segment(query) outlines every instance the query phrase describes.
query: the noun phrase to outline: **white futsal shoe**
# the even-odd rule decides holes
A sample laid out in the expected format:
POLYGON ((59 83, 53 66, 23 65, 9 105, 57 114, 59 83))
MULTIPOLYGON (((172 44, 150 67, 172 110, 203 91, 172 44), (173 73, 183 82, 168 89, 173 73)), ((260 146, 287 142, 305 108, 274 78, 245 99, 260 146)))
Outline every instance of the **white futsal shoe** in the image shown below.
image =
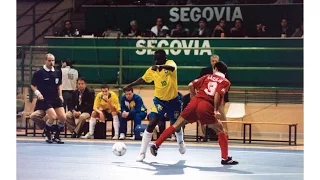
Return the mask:
POLYGON ((89 131, 85 136, 81 136, 82 139, 94 139, 94 136, 92 135, 90 135, 89 131))
POLYGON ((179 144, 179 151, 181 154, 185 154, 186 150, 186 147, 184 141, 181 141, 179 144))
POLYGON ((119 135, 115 134, 112 139, 113 140, 118 140, 119 139, 119 135))
POLYGON ((141 162, 145 159, 146 155, 146 153, 140 153, 137 158, 136 160, 137 162, 141 162))
POLYGON ((124 140, 126 138, 124 133, 120 133, 119 141, 120 140, 124 140))

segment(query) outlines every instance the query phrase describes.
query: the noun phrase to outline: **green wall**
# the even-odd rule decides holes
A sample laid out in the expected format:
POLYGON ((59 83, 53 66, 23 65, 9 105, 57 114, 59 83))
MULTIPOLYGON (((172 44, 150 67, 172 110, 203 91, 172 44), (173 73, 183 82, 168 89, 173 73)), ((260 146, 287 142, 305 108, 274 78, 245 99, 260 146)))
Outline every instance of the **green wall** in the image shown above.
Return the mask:
MULTIPOLYGON (((48 46, 87 46, 98 47, 103 46, 150 47, 194 47, 198 48, 219 47, 271 47, 284 48, 281 50, 217 50, 213 51, 200 49, 201 50, 168 50, 168 59, 174 59, 178 66, 208 66, 210 56, 214 53, 218 54, 221 60, 225 62, 230 67, 229 72, 232 85, 237 86, 267 86, 296 87, 303 88, 303 70, 239 70, 234 67, 303 67, 303 50, 286 50, 287 47, 303 48, 303 39, 252 39, 248 38, 244 39, 173 39, 116 39, 94 38, 48 38, 48 46)), ((76 61, 76 64, 85 65, 119 65, 120 54, 118 50, 86 49, 49 49, 55 55, 57 61, 68 58, 76 61)), ((89 83, 107 83, 112 84, 116 83, 117 72, 118 68, 81 68, 77 68, 89 81, 89 83)), ((139 65, 150 66, 154 64, 151 50, 141 49, 143 50, 123 50, 122 56, 124 65, 139 65)), ((179 85, 186 85, 200 74, 200 69, 182 69, 178 69, 179 85)), ((143 75, 146 69, 123 69, 123 83, 128 83, 143 75)))

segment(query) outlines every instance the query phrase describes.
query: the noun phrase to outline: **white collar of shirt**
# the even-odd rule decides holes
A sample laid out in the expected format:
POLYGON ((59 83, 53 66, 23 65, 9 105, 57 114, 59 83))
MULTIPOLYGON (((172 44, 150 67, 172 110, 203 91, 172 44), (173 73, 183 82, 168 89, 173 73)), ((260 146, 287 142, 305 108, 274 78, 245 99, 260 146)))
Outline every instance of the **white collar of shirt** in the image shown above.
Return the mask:
MULTIPOLYGON (((158 35, 158 27, 157 26, 153 26, 151 29, 151 30, 154 34, 158 35)), ((164 24, 161 28, 161 30, 168 30, 170 29, 166 26, 164 24)))
POLYGON ((225 78, 225 75, 223 73, 219 72, 214 72, 215 75, 225 78))
POLYGON ((51 71, 55 71, 54 67, 51 68, 51 70, 49 69, 44 65, 43 67, 47 72, 51 71))
POLYGON ((205 29, 199 29, 199 35, 202 35, 204 30, 205 29))

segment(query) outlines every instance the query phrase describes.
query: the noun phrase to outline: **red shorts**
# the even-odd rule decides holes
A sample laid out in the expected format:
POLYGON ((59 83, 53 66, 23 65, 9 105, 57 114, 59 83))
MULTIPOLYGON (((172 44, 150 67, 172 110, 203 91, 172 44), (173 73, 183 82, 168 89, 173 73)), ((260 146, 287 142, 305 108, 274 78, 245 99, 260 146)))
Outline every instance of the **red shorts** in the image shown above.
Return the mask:
POLYGON ((201 123, 202 124, 212 124, 218 121, 217 120, 215 117, 214 110, 214 105, 206 100, 201 98, 193 97, 187 106, 181 113, 181 117, 182 117, 189 122, 187 123, 192 123, 198 121, 198 119, 201 123))

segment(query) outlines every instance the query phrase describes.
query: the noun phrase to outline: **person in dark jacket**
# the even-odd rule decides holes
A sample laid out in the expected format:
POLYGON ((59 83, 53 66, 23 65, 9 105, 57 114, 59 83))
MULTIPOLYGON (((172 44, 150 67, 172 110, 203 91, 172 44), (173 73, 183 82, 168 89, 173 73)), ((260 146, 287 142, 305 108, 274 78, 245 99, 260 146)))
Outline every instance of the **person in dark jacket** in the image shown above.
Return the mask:
POLYGON ((79 138, 83 130, 83 127, 87 119, 89 119, 93 110, 94 96, 94 91, 92 91, 86 87, 86 83, 87 83, 86 79, 83 77, 79 77, 77 80, 77 90, 74 90, 72 94, 72 101, 70 110, 66 113, 67 120, 66 123, 69 129, 72 133, 72 138, 79 138), (77 123, 76 124, 75 119, 79 119, 77 123))

